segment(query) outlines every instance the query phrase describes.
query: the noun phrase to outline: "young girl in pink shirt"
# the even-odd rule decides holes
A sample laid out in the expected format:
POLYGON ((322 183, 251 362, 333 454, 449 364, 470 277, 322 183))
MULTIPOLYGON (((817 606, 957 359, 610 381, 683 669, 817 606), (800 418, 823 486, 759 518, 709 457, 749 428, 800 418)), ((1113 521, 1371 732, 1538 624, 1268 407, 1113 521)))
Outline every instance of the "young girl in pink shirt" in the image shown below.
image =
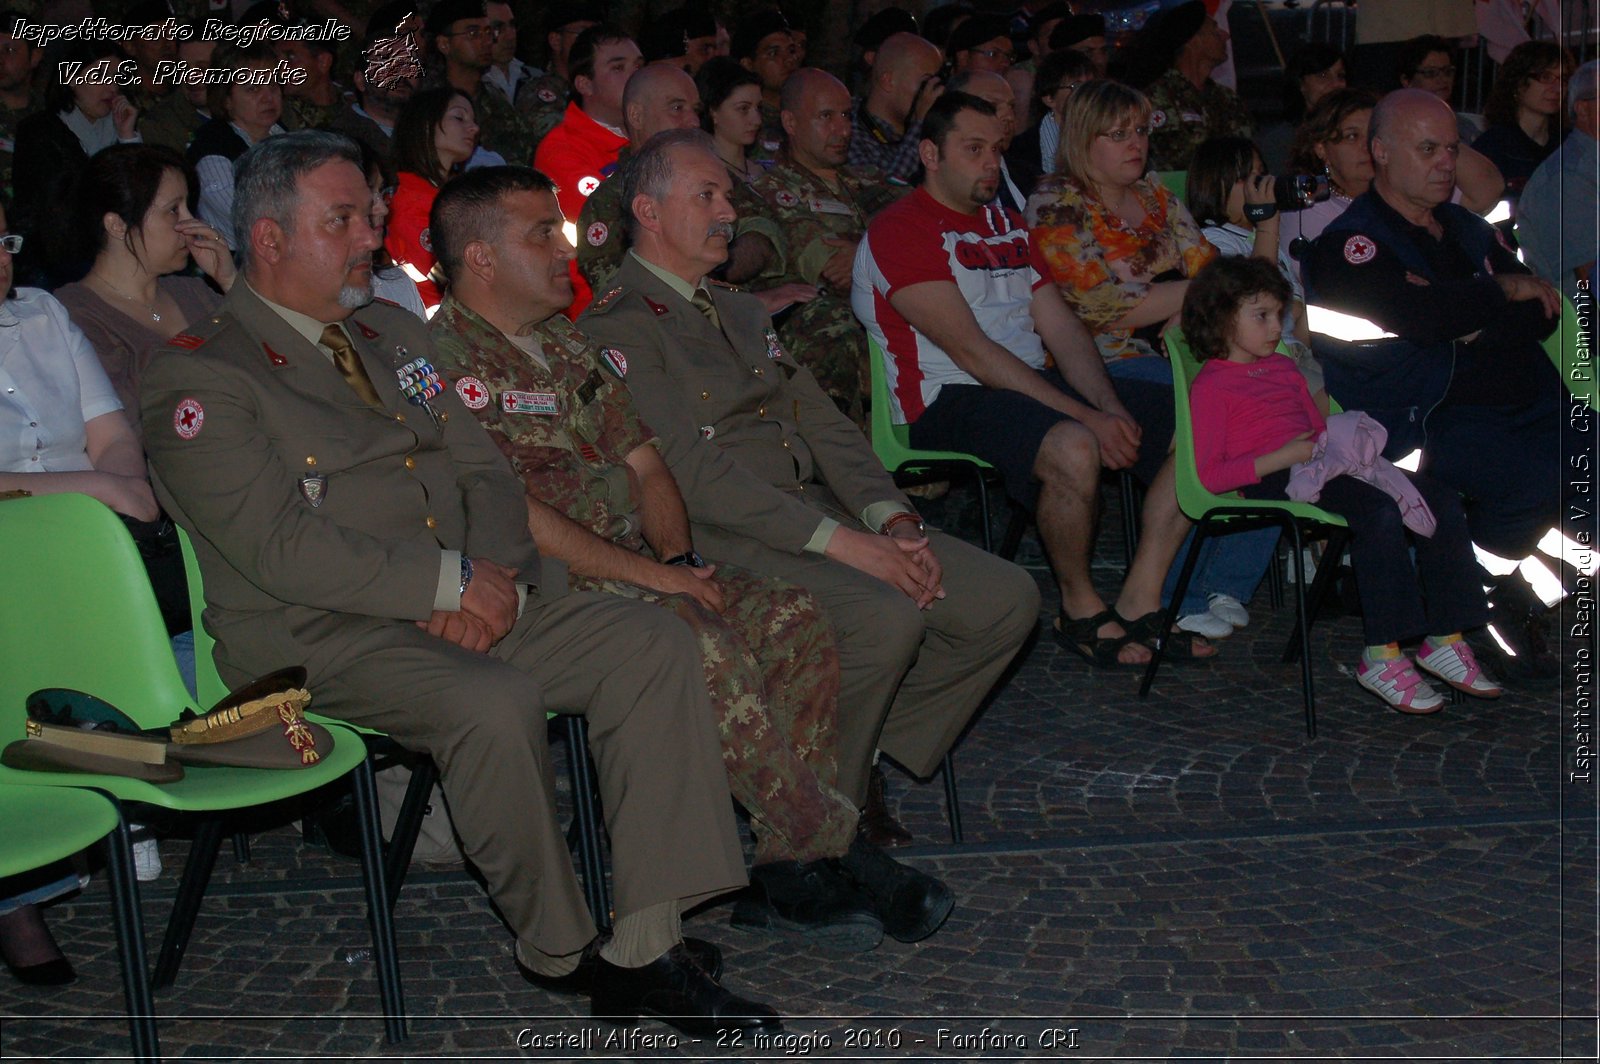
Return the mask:
MULTIPOLYGON (((1366 646, 1356 670, 1358 682, 1400 712, 1418 714, 1436 712, 1445 701, 1418 669, 1470 695, 1494 699, 1502 690, 1482 670, 1460 632, 1487 622, 1487 609, 1461 504, 1454 492, 1425 476, 1408 474, 1438 524, 1431 537, 1408 533, 1395 498, 1364 480, 1348 475, 1331 476, 1323 485, 1316 506, 1346 518, 1352 535, 1350 549, 1362 610, 1366 646), (1414 659, 1401 650, 1399 642, 1424 635, 1414 659)), ((1182 327, 1196 358, 1204 362, 1190 389, 1197 471, 1204 486, 1215 494, 1240 490, 1248 498, 1284 499, 1293 466, 1311 459, 1318 438, 1326 428, 1327 397, 1320 390, 1314 399, 1291 358, 1276 352, 1290 287, 1274 264, 1263 259, 1234 257, 1215 260, 1192 281, 1181 310, 1182 327)))

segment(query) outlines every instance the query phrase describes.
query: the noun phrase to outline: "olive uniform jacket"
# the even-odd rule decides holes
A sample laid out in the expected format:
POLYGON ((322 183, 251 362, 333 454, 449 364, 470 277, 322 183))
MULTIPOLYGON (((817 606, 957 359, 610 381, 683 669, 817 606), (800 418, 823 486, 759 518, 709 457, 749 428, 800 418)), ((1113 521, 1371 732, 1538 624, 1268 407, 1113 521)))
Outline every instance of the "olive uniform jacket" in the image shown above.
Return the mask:
POLYGON ((841 414, 807 371, 782 350, 768 315, 757 298, 715 283, 709 286, 722 330, 629 254, 615 277, 615 287, 598 298, 578 323, 601 346, 619 350, 626 362, 626 380, 643 419, 659 437, 663 453, 678 482, 704 553, 717 557, 717 544, 742 537, 799 555, 825 516, 862 529, 861 513, 873 503, 890 502, 910 513, 916 510, 891 480, 857 426, 841 414))
POLYGON ((439 421, 403 397, 396 371, 417 359, 434 360, 425 323, 395 305, 376 300, 342 322, 385 407, 381 411, 362 401, 324 353, 263 302, 241 278, 214 317, 171 339, 151 360, 141 390, 145 441, 157 494, 166 511, 192 535, 206 586, 205 624, 218 641, 218 660, 229 683, 290 662, 305 663, 314 676, 378 627, 424 619, 458 594, 444 550, 520 568, 519 582, 563 594, 567 586, 560 562, 541 562, 526 524, 523 488, 475 418, 462 407, 449 380, 430 401, 439 421))

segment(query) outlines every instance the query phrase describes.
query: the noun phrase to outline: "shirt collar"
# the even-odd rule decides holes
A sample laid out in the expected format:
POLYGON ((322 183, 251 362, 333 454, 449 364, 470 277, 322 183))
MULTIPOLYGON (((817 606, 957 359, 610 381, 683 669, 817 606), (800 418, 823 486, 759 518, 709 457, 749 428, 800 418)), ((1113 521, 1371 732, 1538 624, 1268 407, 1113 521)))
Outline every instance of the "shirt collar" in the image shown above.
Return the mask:
POLYGON ((263 304, 277 315, 297 333, 321 350, 321 337, 328 323, 334 324, 344 331, 348 340, 348 330, 344 329, 343 322, 327 323, 320 322, 309 316, 276 303, 263 296, 245 281, 247 287, 263 304))
POLYGON ((691 285, 680 277, 665 270, 638 255, 630 249, 628 254, 634 258, 647 270, 685 300, 691 300, 697 290, 704 287, 703 278, 701 285, 691 285))

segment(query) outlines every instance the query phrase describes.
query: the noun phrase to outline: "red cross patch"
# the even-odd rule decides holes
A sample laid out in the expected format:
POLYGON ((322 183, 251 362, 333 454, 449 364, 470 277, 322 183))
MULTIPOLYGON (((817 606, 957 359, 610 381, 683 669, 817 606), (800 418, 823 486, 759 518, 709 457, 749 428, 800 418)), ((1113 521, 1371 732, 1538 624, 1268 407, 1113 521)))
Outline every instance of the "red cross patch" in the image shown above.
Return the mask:
POLYGON ((541 87, 536 93, 538 99, 545 103, 554 103, 557 98, 556 93, 551 89, 547 87, 541 87))
POLYGON ((604 245, 609 235, 609 230, 605 223, 597 221, 590 225, 586 231, 586 240, 591 247, 600 247, 604 245))
POLYGON ((1150 117, 1150 129, 1160 129, 1164 127, 1167 121, 1167 117, 1164 111, 1158 109, 1152 111, 1150 117))
POLYGON ((424 228, 420 233, 418 237, 418 241, 423 250, 431 254, 432 253, 431 240, 431 232, 429 228, 424 228))
POLYGON ((1376 245, 1371 239, 1363 235, 1358 234, 1349 238, 1343 246, 1343 258, 1349 263, 1355 265, 1363 264, 1374 259, 1376 252, 1376 245))
POLYGON ((462 376, 455 382, 455 389, 463 404, 468 408, 474 410, 482 409, 487 406, 490 398, 489 393, 480 380, 471 376, 462 376))
POLYGON ((799 198, 793 193, 786 190, 780 190, 774 194, 774 199, 777 204, 783 207, 795 207, 799 202, 799 198))
POLYGON ((591 195, 599 186, 601 182, 598 177, 591 175, 586 175, 578 179, 576 186, 579 193, 586 197, 591 195))
POLYGON ((202 405, 194 398, 184 398, 176 406, 173 420, 175 432, 184 440, 192 440, 200 433, 205 416, 202 405))

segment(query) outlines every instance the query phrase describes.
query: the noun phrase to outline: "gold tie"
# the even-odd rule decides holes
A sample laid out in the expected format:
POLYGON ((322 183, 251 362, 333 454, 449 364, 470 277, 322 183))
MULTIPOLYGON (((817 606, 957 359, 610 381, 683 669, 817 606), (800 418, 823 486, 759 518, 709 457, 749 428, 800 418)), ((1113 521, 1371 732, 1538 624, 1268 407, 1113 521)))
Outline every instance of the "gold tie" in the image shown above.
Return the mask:
POLYGON ((691 304, 705 316, 717 329, 721 332, 720 317, 714 304, 708 292, 703 288, 697 288, 690 300, 691 304))
POLYGON ((341 328, 334 324, 326 325, 319 341, 332 351, 334 364, 355 392, 368 404, 380 410, 385 410, 384 405, 351 342, 341 328))

